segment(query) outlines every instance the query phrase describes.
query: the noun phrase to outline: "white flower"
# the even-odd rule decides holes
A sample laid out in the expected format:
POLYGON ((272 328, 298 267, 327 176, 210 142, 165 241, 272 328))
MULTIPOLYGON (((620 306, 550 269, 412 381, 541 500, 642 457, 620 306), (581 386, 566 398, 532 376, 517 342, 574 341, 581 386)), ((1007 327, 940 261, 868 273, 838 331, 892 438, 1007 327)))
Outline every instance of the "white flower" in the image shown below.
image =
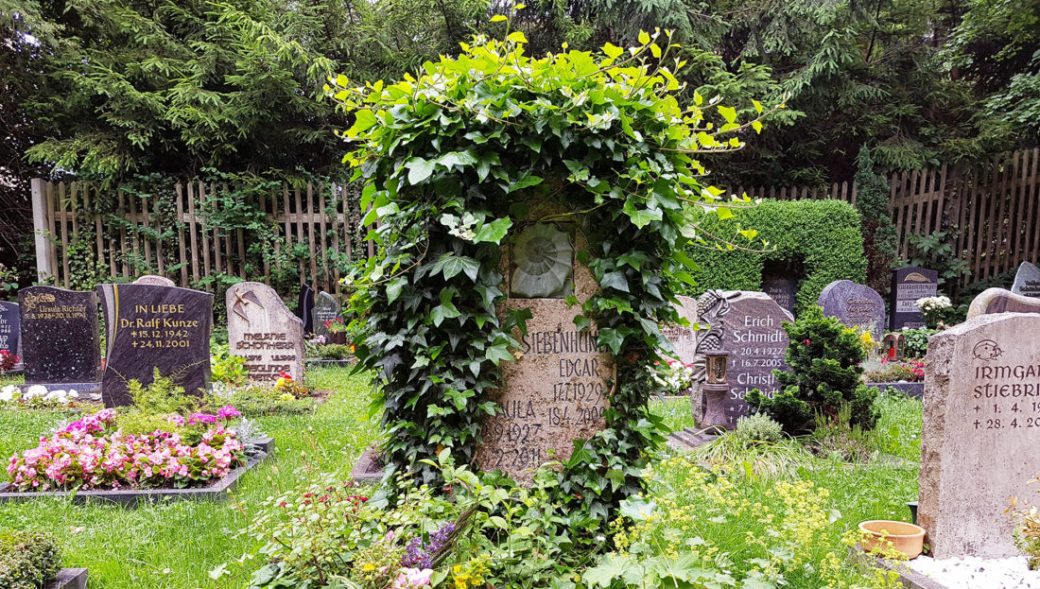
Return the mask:
POLYGON ((475 226, 478 220, 472 213, 466 212, 461 218, 455 215, 449 214, 443 214, 438 221, 443 225, 448 228, 450 234, 461 239, 468 241, 472 241, 475 237, 475 226))
POLYGON ((8 385, 0 389, 0 402, 11 402, 17 399, 19 391, 18 387, 14 385, 8 385))
POLYGON ((46 395, 48 391, 45 386, 39 385, 33 385, 28 388, 23 397, 27 400, 38 397, 42 397, 46 395))

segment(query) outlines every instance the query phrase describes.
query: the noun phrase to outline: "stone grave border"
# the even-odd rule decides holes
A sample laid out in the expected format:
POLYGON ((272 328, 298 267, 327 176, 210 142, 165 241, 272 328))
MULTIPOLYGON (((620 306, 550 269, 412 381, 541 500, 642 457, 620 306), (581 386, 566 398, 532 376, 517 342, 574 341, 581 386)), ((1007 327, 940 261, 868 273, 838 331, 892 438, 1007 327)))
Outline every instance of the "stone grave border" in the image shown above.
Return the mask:
POLYGON ((865 385, 880 392, 883 392, 888 389, 893 389, 907 396, 923 400, 926 382, 869 382, 865 385))
POLYGON ((308 366, 352 366, 356 363, 350 359, 333 359, 311 358, 306 358, 304 363, 308 366))
POLYGON ((0 503, 8 502, 29 501, 40 498, 71 498, 73 503, 81 505, 91 502, 107 502, 126 507, 135 507, 142 503, 150 503, 165 499, 173 501, 182 500, 207 500, 222 501, 227 499, 227 495, 237 484, 240 477, 272 454, 274 449, 274 440, 270 437, 265 437, 250 446, 260 451, 258 456, 248 456, 245 465, 236 468, 223 477, 204 487, 178 489, 174 488, 67 491, 25 492, 6 490, 11 487, 11 483, 0 483, 0 503))
POLYGON ((60 570, 57 576, 51 581, 43 585, 43 589, 86 589, 88 578, 88 570, 84 568, 66 568, 60 570))

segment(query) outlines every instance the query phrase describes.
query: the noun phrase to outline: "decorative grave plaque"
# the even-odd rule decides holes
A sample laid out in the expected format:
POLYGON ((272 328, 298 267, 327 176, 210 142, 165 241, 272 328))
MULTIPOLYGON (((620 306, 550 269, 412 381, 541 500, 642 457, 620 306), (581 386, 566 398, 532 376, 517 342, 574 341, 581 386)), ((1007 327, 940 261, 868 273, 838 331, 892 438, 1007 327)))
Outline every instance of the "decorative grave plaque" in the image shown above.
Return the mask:
POLYGON ((1004 289, 996 288, 990 288, 982 292, 972 301, 967 314, 968 319, 982 315, 989 314, 1010 312, 1019 313, 1040 313, 1040 299, 1012 293, 1004 289))
POLYGON ((835 317, 847 326, 861 328, 870 330, 875 341, 879 341, 884 336, 885 312, 885 305, 882 296, 868 286, 858 284, 848 280, 839 280, 829 284, 822 291, 817 304, 821 306, 825 315, 835 317))
MULTIPOLYGON (((605 427, 604 413, 608 404, 609 384, 613 374, 613 357, 597 347, 595 332, 578 330, 572 319, 581 313, 580 305, 570 306, 561 298, 517 298, 516 293, 521 292, 557 296, 573 289, 580 301, 595 293, 598 286, 588 269, 580 265, 563 270, 551 267, 561 259, 573 260, 573 248, 568 234, 552 226, 550 231, 535 225, 517 237, 511 255, 521 257, 509 266, 523 271, 512 273, 511 279, 525 282, 519 288, 513 283, 508 291, 515 294, 501 305, 500 311, 529 308, 533 317, 527 321, 527 335, 520 338, 523 346, 516 362, 503 363, 504 386, 491 396, 501 405, 502 413, 484 420, 483 443, 477 448, 476 463, 484 470, 500 469, 520 481, 529 482, 536 468, 549 460, 566 460, 572 452, 574 439, 587 439, 605 427)), ((577 247, 585 247, 579 233, 577 247)))
POLYGON ((1015 294, 1035 298, 1040 298, 1040 268, 1028 261, 1024 261, 1020 265, 1016 273, 1011 292, 1015 294))
POLYGON ((315 302, 314 290, 307 284, 302 283, 298 299, 297 313, 304 324, 304 330, 305 334, 310 334, 314 332, 313 325, 312 312, 315 302))
MULTIPOLYGON (((727 312, 721 315, 721 350, 729 352, 728 377, 729 390, 724 399, 713 400, 705 398, 703 425, 717 425, 732 429, 739 418, 749 413, 745 399, 747 392, 756 388, 770 396, 780 388, 772 371, 788 369, 784 358, 789 339, 782 327, 784 321, 793 321, 793 316, 765 293, 749 291, 715 293, 726 298, 727 312)), ((706 337, 712 337, 710 329, 706 337)))
MULTIPOLYGON (((89 384, 98 382, 100 363, 100 348, 98 327, 97 296, 94 292, 73 291, 52 287, 41 286, 25 288, 18 292, 21 311, 21 342, 26 384, 89 384)), ((80 386, 77 390, 93 388, 89 386, 80 386)))
POLYGON ((156 368, 164 377, 170 377, 190 395, 208 389, 210 376, 210 351, 209 346, 213 313, 213 294, 183 288, 132 284, 106 284, 98 287, 102 298, 107 327, 107 361, 102 380, 102 398, 107 407, 126 405, 132 402, 127 389, 129 381, 136 380, 146 385, 153 381, 156 368))
POLYGON ((325 326, 326 322, 334 320, 340 316, 341 305, 335 296, 322 290, 318 295, 312 311, 313 334, 321 336, 329 336, 329 331, 325 326))
POLYGON ((764 276, 762 282, 762 290, 783 308, 793 315, 795 310, 796 302, 796 296, 798 288, 798 280, 789 276, 775 275, 764 276))
POLYGON ((144 275, 135 280, 134 284, 144 285, 165 286, 173 287, 177 285, 173 280, 159 275, 144 275))
POLYGON ((1018 498, 1025 505, 1036 505, 1037 493, 1030 481, 1040 473, 1040 454, 1035 450, 1040 440, 1040 343, 1026 335, 1040 332, 1040 314, 1007 313, 978 316, 931 337, 925 367, 924 423, 920 480, 919 522, 926 530, 933 557, 941 559, 960 556, 1003 557, 1019 554, 1012 542, 1013 521, 1005 512, 1012 498, 1018 498))
POLYGON ((272 382, 278 380, 280 372, 287 372, 296 380, 302 380, 304 373, 304 344, 303 321, 289 310, 275 291, 266 285, 255 282, 243 282, 233 286, 226 292, 226 303, 228 311, 228 334, 231 353, 245 358, 245 366, 250 380, 260 382, 272 382))
POLYGON ((21 357, 20 340, 20 312, 19 305, 15 303, 0 301, 0 350, 8 352, 21 357))
POLYGON ((916 305, 916 300, 937 295, 938 271, 923 268, 910 266, 893 271, 890 306, 890 329, 897 330, 904 328, 917 328, 925 326, 924 317, 916 305))

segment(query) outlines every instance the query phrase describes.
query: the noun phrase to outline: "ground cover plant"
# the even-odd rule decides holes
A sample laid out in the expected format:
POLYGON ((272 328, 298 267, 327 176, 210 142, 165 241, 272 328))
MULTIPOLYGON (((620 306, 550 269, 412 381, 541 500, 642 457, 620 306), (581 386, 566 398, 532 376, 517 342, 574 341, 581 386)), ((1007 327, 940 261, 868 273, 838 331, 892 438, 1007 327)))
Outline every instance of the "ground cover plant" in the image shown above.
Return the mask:
POLYGON ((37 589, 53 579, 60 569, 61 555, 53 539, 47 534, 23 531, 0 531, 0 587, 7 589, 37 589))

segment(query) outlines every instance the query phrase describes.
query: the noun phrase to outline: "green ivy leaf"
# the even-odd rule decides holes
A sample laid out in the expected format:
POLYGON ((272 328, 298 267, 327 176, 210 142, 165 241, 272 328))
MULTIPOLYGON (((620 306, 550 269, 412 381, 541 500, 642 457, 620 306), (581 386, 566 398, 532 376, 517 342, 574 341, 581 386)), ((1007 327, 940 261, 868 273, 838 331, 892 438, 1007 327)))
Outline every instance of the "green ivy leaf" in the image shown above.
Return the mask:
POLYGON ((619 271, 605 273, 599 285, 604 288, 612 288, 626 293, 630 292, 628 281, 623 272, 619 271))
POLYGON ((478 243, 485 242, 499 244, 512 225, 512 220, 508 217, 504 217, 487 224, 481 226, 476 230, 473 242, 478 243))
POLYGON ((489 346, 485 352, 485 358, 493 362, 497 366, 502 361, 511 361, 515 359, 509 351, 509 347, 505 344, 495 344, 497 345, 489 346))
POLYGON ((607 346, 615 356, 616 355, 620 354, 621 348, 624 341, 624 337, 618 329, 608 328, 602 328, 598 334, 598 344, 607 346))
POLYGON ((413 157, 404 165, 408 170, 408 180, 411 185, 416 185, 426 180, 433 172, 437 163, 417 157, 413 157))
POLYGON ((398 299, 403 289, 408 283, 408 279, 402 276, 394 279, 388 282, 386 288, 387 298, 387 302, 392 304, 394 302, 398 299))

